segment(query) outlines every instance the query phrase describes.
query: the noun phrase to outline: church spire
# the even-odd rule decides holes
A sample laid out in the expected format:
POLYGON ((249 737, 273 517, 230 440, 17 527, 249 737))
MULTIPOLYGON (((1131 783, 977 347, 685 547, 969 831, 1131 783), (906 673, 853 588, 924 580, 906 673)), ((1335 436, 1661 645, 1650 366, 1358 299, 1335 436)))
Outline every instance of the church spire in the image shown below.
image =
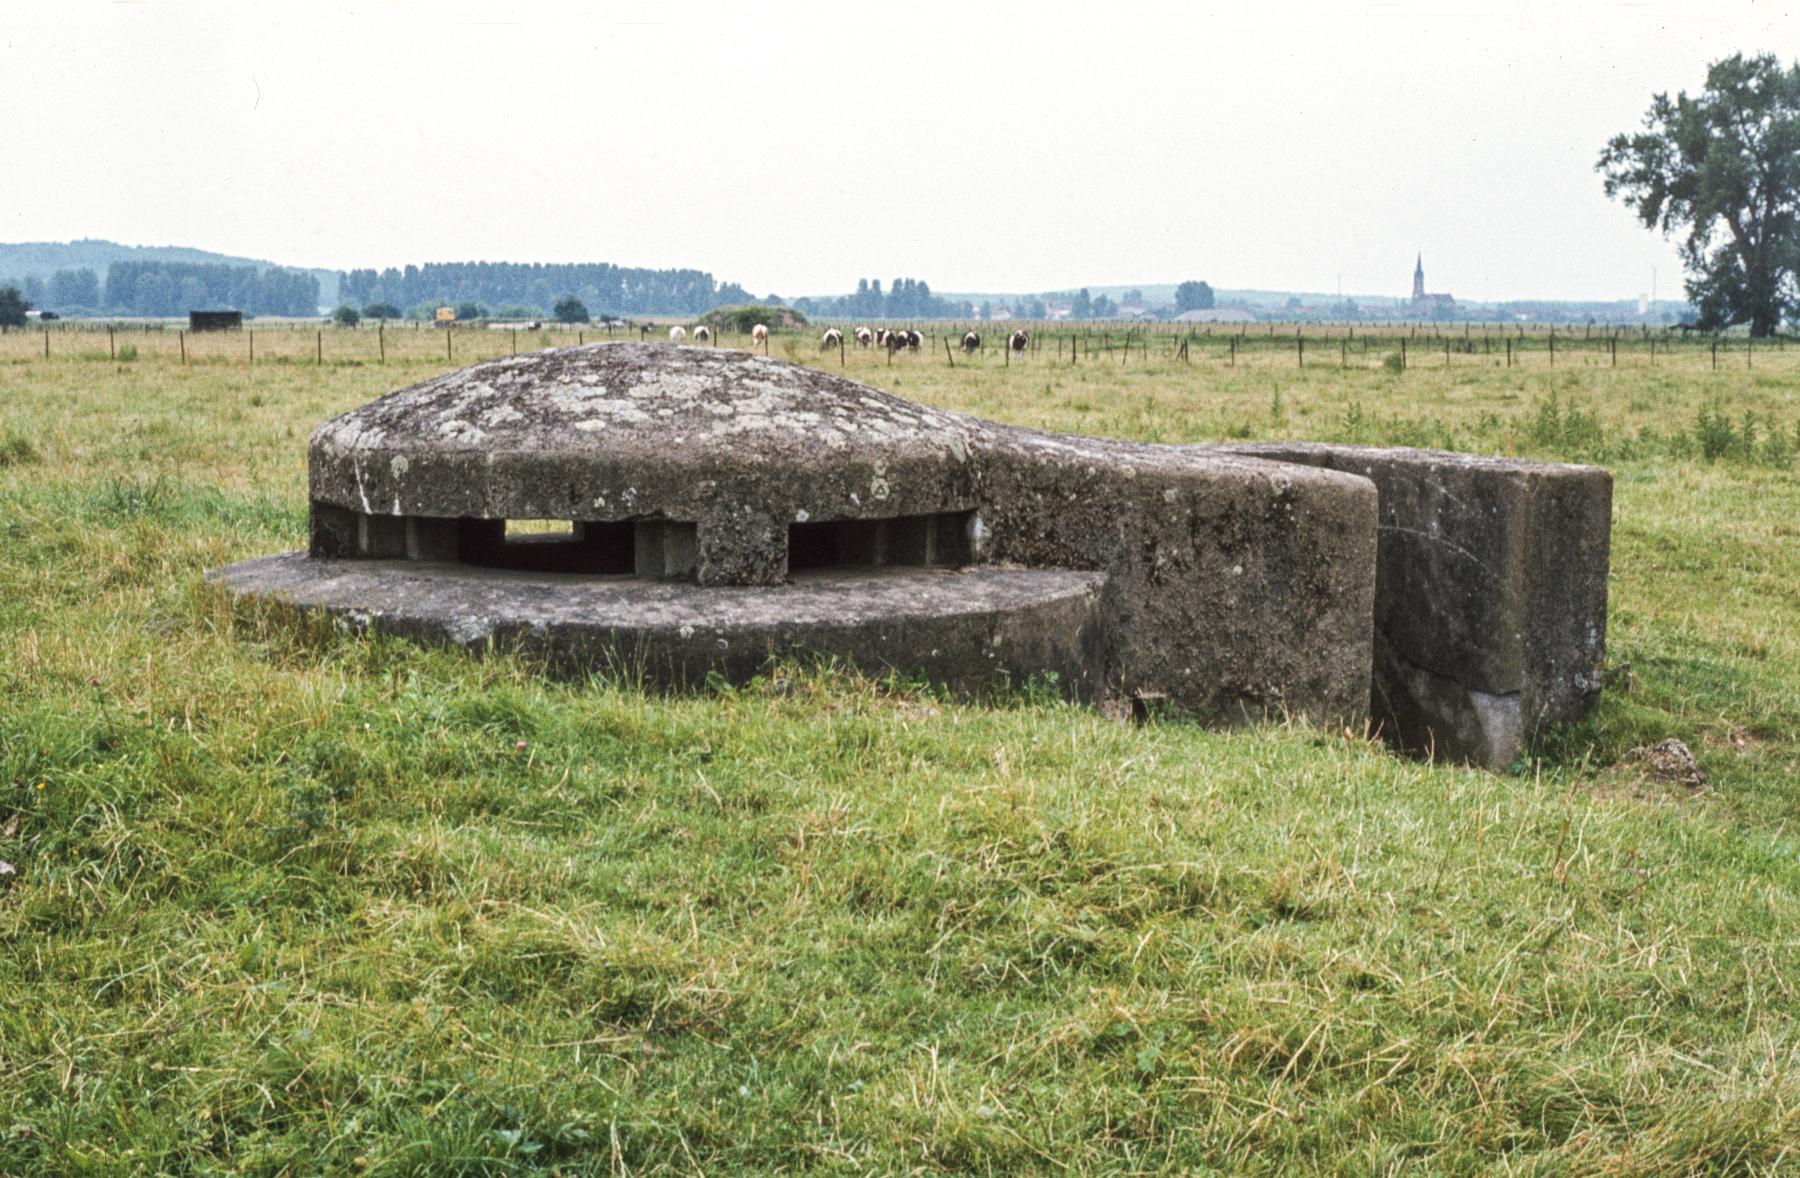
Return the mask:
POLYGON ((1422 263, 1422 250, 1417 257, 1413 279, 1413 296, 1415 300, 1421 299, 1425 296, 1424 277, 1422 263))

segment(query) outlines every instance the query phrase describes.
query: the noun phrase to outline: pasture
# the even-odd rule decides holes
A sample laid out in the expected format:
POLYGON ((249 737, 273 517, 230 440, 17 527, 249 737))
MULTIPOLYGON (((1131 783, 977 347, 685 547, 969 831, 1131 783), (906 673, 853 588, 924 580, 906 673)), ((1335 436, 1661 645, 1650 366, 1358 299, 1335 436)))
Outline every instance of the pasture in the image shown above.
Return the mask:
POLYGON ((1030 693, 975 707, 908 684, 779 665, 753 687, 661 698, 619 681, 546 682, 526 667, 296 626, 234 609, 201 582, 208 567, 303 545, 307 435, 318 422, 389 390, 486 356, 576 341, 577 334, 258 327, 220 336, 58 330, 0 335, 0 863, 0 1106, 0 1174, 672 1173, 1781 1174, 1800 1165, 1800 348, 1651 336, 1540 332, 1276 327, 1194 333, 1059 327, 1012 360, 995 323, 980 354, 947 356, 939 326, 918 354, 819 350, 817 333, 775 335, 768 349, 928 403, 1033 426, 1159 441, 1289 438, 1432 446, 1607 464, 1616 477, 1607 691, 1599 711, 1502 775, 1396 758, 1361 733, 1280 725, 1218 733, 1166 718, 1136 727, 1030 693), (1705 784, 1659 770, 1642 750, 1674 736, 1694 750, 1705 784))

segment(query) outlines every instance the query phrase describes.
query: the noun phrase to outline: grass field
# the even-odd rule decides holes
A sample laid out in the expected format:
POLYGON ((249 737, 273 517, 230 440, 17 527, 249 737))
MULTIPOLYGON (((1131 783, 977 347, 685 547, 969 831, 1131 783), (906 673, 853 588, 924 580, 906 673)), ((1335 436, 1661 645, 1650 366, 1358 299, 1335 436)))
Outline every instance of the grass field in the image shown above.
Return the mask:
MULTIPOLYGON (((1598 713, 1504 775, 1402 760, 1352 734, 1282 726, 1224 734, 1168 720, 1135 727, 1039 697, 969 707, 912 686, 784 666, 746 689, 661 699, 609 681, 544 682, 523 666, 272 624, 235 611, 201 583, 207 567, 302 544, 307 433, 324 418, 446 368, 441 334, 258 330, 254 367, 242 336, 183 339, 65 332, 0 336, 0 862, 0 1088, 0 1174, 634 1173, 1786 1174, 1800 1164, 1800 349, 1729 351, 1715 371, 1707 345, 1562 342, 1553 369, 1538 335, 1518 362, 1413 337, 1405 372, 1389 369, 1399 338, 1309 340, 1303 368, 1292 336, 1196 340, 1185 363, 1162 334, 1125 353, 1116 327, 1073 363, 1045 343, 1027 357, 847 354, 849 374, 905 396, 1023 424, 1161 441, 1287 437, 1424 445, 1606 463, 1616 475, 1608 692, 1598 713), (1662 780, 1636 751, 1672 736, 1693 747, 1708 784, 1662 780)), ((506 333, 456 333, 456 364, 511 350, 506 333)), ((770 352, 838 368, 811 337, 777 336, 770 352)))

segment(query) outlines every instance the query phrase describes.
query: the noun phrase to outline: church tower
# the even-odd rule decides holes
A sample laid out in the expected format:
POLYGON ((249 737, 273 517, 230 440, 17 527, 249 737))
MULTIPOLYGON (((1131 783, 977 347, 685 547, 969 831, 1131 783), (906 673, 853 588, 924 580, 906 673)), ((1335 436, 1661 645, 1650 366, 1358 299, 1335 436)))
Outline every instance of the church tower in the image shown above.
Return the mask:
POLYGON ((1416 260, 1413 284, 1412 298, 1416 301, 1423 300, 1425 295, 1424 275, 1422 265, 1422 251, 1416 260))

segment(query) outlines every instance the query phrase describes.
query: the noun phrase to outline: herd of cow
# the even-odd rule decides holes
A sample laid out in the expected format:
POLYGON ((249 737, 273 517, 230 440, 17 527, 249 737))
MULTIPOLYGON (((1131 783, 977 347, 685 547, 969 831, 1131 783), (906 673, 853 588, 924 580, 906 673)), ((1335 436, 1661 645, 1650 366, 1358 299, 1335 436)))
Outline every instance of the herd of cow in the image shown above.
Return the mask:
MULTIPOLYGON (((925 338, 917 330, 903 329, 872 329, 858 326, 853 335, 859 347, 882 347, 891 350, 920 350, 925 338)), ((1014 330, 1007 343, 1013 353, 1022 353, 1029 345, 1029 335, 1024 329, 1014 330)), ((843 346, 844 337, 837 328, 829 328, 821 338, 821 351, 843 346)), ((972 353, 983 347, 980 335, 972 329, 964 335, 961 346, 964 353, 972 353)))
MULTIPOLYGON (((924 336, 915 329, 875 329, 860 325, 853 331, 857 347, 881 347, 893 351, 906 350, 917 351, 923 346, 924 336)), ((1027 330, 1017 329, 1008 337, 1008 347, 1013 354, 1023 353, 1030 343, 1027 330)), ((838 328, 829 328, 821 335, 821 351, 843 346, 844 336, 838 328)), ((972 330, 964 335, 961 346, 966 355, 983 347, 980 334, 972 330)), ((689 337, 689 330, 681 326, 673 326, 667 331, 670 343, 680 343, 689 337)), ((706 325, 698 325, 692 331, 692 338, 697 342, 709 342, 713 335, 706 325)), ((753 344, 764 344, 768 336, 767 326, 755 325, 751 333, 753 344)))

